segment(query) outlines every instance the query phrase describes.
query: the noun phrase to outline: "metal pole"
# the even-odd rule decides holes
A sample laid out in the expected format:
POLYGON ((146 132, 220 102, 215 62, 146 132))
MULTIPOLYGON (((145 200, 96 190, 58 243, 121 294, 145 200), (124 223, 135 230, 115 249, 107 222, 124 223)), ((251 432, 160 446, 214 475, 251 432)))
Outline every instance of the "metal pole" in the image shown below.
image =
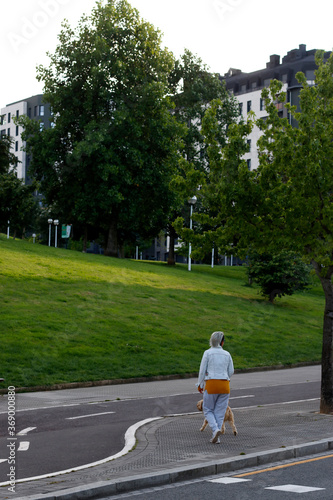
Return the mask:
POLYGON ((54 219, 48 219, 49 229, 49 233, 48 246, 51 246, 51 227, 53 220, 54 219))
MULTIPOLYGON (((191 271, 191 242, 189 242, 189 248, 188 265, 188 271, 191 271)), ((190 208, 190 229, 192 229, 192 220, 193 206, 191 203, 190 208)))
POLYGON ((212 249, 212 257, 211 266, 213 269, 214 265, 214 246, 212 249))
POLYGON ((10 226, 10 222, 8 219, 7 233, 7 239, 9 239, 10 226))

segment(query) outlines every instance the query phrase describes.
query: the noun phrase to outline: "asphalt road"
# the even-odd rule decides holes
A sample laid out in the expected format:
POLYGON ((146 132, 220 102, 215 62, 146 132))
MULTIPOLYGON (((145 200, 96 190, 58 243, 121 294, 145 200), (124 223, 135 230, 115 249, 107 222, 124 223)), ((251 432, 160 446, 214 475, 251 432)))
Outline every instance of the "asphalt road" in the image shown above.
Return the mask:
POLYGON ((103 498, 106 500, 113 500, 131 498, 150 500, 200 500, 204 499, 217 500, 225 499, 232 500, 286 500, 298 498, 304 498, 314 500, 333 500, 332 483, 333 453, 332 453, 295 461, 285 462, 276 466, 260 467, 234 475, 228 475, 209 477, 199 480, 189 481, 172 485, 141 490, 130 493, 103 498))
MULTIPOLYGON (((28 407, 27 402, 30 397, 22 395, 22 402, 16 413, 16 451, 17 465, 16 469, 17 479, 36 476, 68 469, 96 462, 119 453, 124 448, 124 436, 127 429, 134 424, 147 418, 192 412, 196 411, 196 403, 201 397, 199 393, 193 391, 193 384, 189 385, 187 393, 177 394, 178 382, 169 383, 170 395, 164 394, 157 398, 152 384, 152 391, 149 395, 149 383, 145 387, 145 393, 142 397, 139 392, 128 399, 103 400, 94 395, 94 389, 90 389, 92 397, 79 398, 75 403, 59 401, 60 394, 55 393, 49 397, 55 399, 45 407, 28 407)), ((280 385, 270 385, 263 374, 261 378, 249 377, 233 389, 230 404, 232 408, 254 406, 318 398, 320 394, 320 383, 316 376, 302 382, 289 380, 280 385)), ((8 466, 7 462, 9 438, 7 432, 8 413, 3 410, 0 414, 0 483, 7 480, 8 466)), ((30 395, 31 401, 34 395, 30 395)))

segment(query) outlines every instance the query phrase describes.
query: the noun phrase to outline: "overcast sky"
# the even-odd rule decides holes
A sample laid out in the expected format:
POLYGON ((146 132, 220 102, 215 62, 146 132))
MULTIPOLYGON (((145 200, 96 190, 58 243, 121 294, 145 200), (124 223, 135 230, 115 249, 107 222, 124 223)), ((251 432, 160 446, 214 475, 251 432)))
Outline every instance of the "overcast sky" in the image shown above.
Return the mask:
MULTIPOLYGON (((327 0, 279 0, 275 2, 267 0, 130 0, 131 5, 139 10, 142 17, 161 30, 163 34, 163 42, 178 58, 185 48, 200 56, 212 71, 225 74, 231 66, 248 72, 263 69, 271 54, 278 54, 282 57, 290 50, 298 48, 299 44, 306 44, 307 49, 318 49, 333 50, 332 23, 333 4, 327 0)), ((44 87, 36 79, 36 64, 42 64, 48 66, 49 62, 46 51, 54 52, 63 19, 67 18, 73 28, 83 13, 89 14, 96 2, 95 0, 1 0, 1 29, 0 33, 1 51, 0 107, 42 92, 44 87)))

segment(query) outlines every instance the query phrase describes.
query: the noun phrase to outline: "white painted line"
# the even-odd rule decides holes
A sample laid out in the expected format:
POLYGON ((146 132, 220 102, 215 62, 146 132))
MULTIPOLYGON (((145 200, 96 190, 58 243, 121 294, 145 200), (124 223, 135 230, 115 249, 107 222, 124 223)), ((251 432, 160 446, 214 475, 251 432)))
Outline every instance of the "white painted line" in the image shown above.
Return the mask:
MULTIPOLYGON (((50 406, 41 407, 31 408, 22 409, 16 410, 16 413, 21 412, 30 411, 34 411, 47 409, 60 408, 66 407, 79 406, 83 404, 90 404, 88 403, 77 403, 73 404, 62 404, 50 406)), ((5 414, 9 412, 7 411, 3 412, 0 412, 0 414, 5 414)))
MULTIPOLYGON (((125 434, 125 445, 123 449, 118 453, 114 455, 99 461, 83 465, 84 466, 73 467, 69 469, 33 477, 16 480, 16 483, 20 483, 57 476, 68 473, 86 469, 92 467, 103 464, 120 457, 126 454, 135 446, 136 442, 135 436, 137 429, 144 425, 153 421, 159 420, 164 417, 156 417, 154 418, 149 418, 141 421, 129 427, 125 434)), ((6 486, 10 484, 10 482, 2 482, 0 486, 6 486)))
POLYGON ((279 486, 273 487, 267 487, 264 489, 271 490, 280 491, 298 493, 304 493, 322 490, 326 489, 325 488, 321 488, 307 487, 296 485, 288 484, 286 485, 279 486))
POLYGON ((26 441, 22 441, 21 443, 20 441, 19 448, 18 447, 17 451, 27 451, 29 449, 30 443, 31 442, 26 441))
POLYGON ((28 432, 30 432, 35 429, 37 428, 35 427, 29 427, 25 429, 24 429, 15 435, 20 436, 24 436, 28 434, 28 432))
POLYGON ((8 462, 8 459, 0 459, 0 463, 7 462, 8 462))
POLYGON ((234 478, 230 477, 226 477, 224 478, 215 479, 211 480, 208 480, 208 482, 224 484, 237 484, 241 482, 247 482, 252 480, 246 479, 234 478))
POLYGON ((86 415, 71 417, 66 418, 66 420, 71 420, 84 418, 97 416, 110 414, 114 414, 116 412, 102 412, 104 413, 99 413, 86 415))
POLYGON ((237 399, 252 398, 256 396, 254 395, 243 395, 245 396, 239 396, 231 397, 228 399, 232 400, 237 399))
POLYGON ((272 406, 286 405, 291 404, 307 402, 318 401, 321 399, 319 398, 312 398, 314 399, 309 399, 293 401, 282 402, 278 403, 264 404, 258 404, 258 405, 242 407, 232 408, 234 412, 236 410, 240 410, 247 409, 245 410, 256 408, 262 408, 272 406))

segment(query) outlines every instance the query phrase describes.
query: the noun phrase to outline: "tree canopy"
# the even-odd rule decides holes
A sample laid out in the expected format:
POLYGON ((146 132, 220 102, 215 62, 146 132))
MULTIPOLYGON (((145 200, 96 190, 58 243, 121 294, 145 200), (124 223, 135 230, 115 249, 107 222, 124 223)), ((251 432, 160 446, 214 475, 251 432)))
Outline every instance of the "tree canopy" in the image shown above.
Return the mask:
POLYGON ((166 223, 173 197, 169 184, 178 161, 179 142, 183 130, 170 111, 174 105, 168 97, 169 87, 168 77, 174 64, 174 58, 168 50, 161 47, 161 34, 152 25, 141 19, 137 10, 132 8, 126 0, 108 0, 107 4, 98 1, 90 16, 83 16, 75 30, 64 21, 56 50, 50 57, 50 67, 38 66, 38 79, 44 83, 44 100, 51 105, 55 120, 51 129, 40 131, 26 118, 22 118, 28 148, 32 154, 31 171, 41 183, 41 190, 48 205, 68 222, 79 222, 89 227, 98 228, 105 236, 105 254, 116 256, 124 241, 133 241, 138 236, 145 238, 156 236, 166 223))
POLYGON ((196 193, 197 187, 201 182, 201 177, 207 175, 209 168, 209 161, 205 139, 202 133, 202 121, 209 103, 214 99, 220 99, 223 103, 223 113, 221 113, 219 122, 221 137, 225 135, 226 127, 238 116, 238 107, 234 99, 227 91, 218 74, 213 74, 200 58, 186 49, 181 57, 177 60, 169 78, 170 89, 175 106, 173 113, 178 122, 184 126, 185 132, 183 139, 179 167, 172 180, 171 187, 176 196, 174 208, 169 220, 170 249, 169 254, 169 263, 174 263, 173 251, 173 240, 176 235, 173 223, 177 217, 183 215, 187 220, 189 211, 188 204, 188 199, 196 193))

